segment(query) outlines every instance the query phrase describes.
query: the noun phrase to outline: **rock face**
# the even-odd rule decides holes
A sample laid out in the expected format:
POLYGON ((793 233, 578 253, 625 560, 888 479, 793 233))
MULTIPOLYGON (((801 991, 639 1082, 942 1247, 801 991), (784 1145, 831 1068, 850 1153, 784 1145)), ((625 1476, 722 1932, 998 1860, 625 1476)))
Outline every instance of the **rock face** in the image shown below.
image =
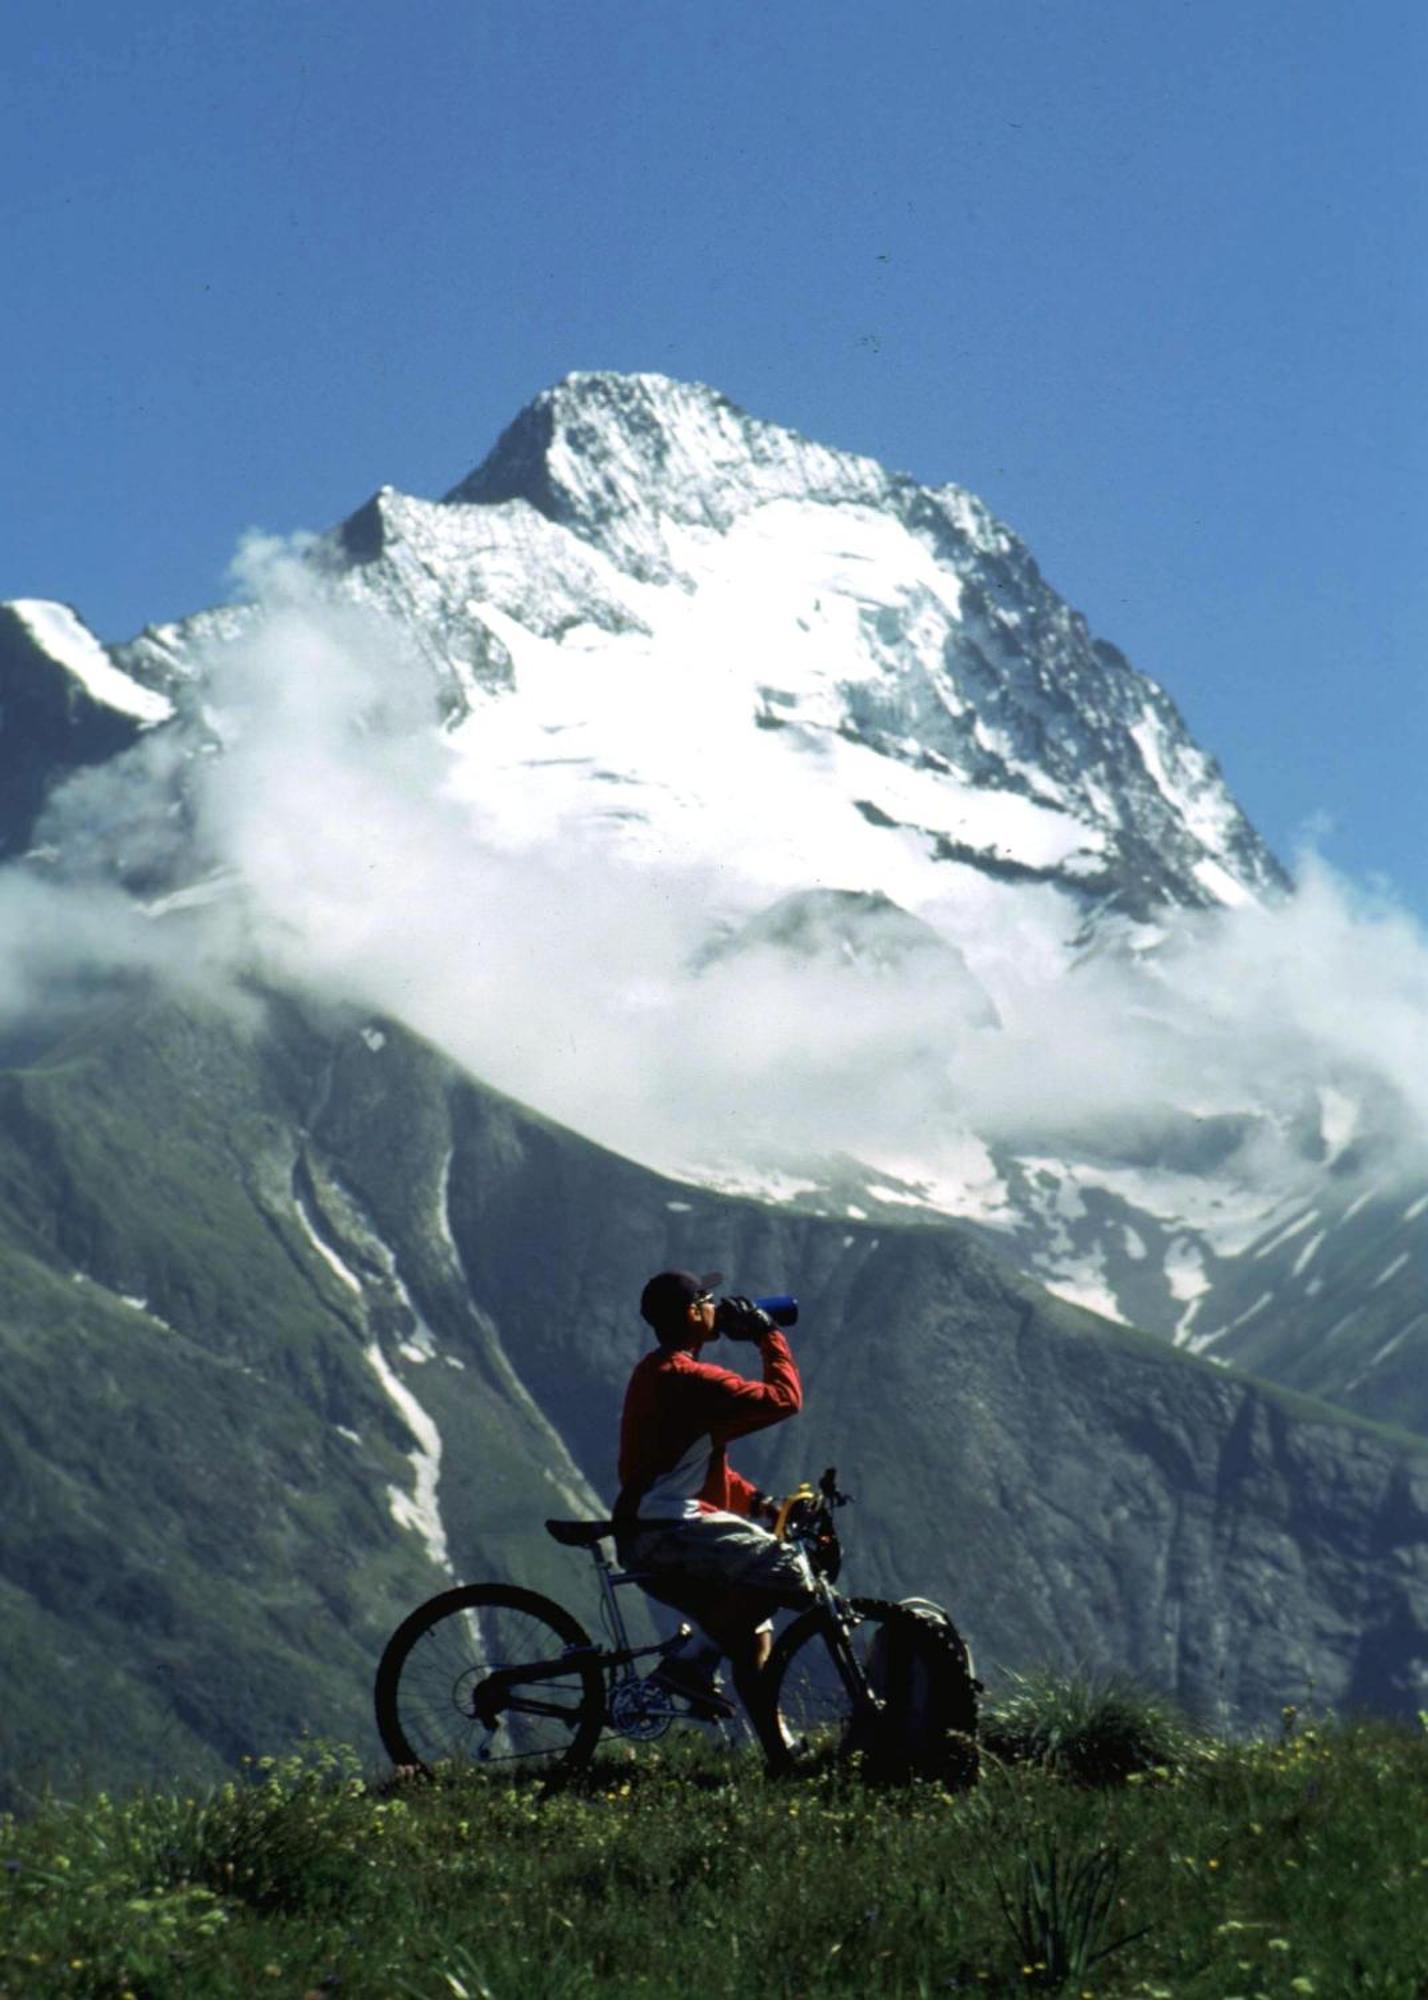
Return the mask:
POLYGON ((547 1348, 534 1326, 570 1327, 531 1385, 596 1479, 629 1346, 620 1309, 644 1264, 712 1262, 758 1290, 796 1282, 804 1307, 797 1347, 809 1395, 801 1421, 757 1441, 766 1484, 789 1485, 835 1460, 860 1500, 848 1527, 850 1563, 880 1591, 931 1594, 958 1610, 989 1666, 1123 1662, 1209 1719, 1266 1722, 1313 1685, 1323 1700, 1412 1710, 1428 1666, 1428 1458, 1415 1441, 1362 1427, 1324 1407, 1295 1402, 1052 1300, 979 1251, 956 1226, 850 1227, 709 1199, 628 1178, 629 1170, 543 1126, 526 1126, 500 1183, 500 1207, 473 1236, 472 1287, 502 1323, 537 1306, 525 1352, 547 1348), (532 1210, 549 1216, 562 1206, 583 1215, 581 1257, 548 1256, 539 1242, 511 1271, 505 1250, 483 1257, 482 1245, 520 1242, 532 1210), (661 1214, 672 1216, 641 1258, 630 1241, 661 1214), (592 1354, 582 1337, 590 1298, 600 1298, 592 1354))
POLYGON ((1381 1182, 1322 1184, 1255 1242, 1229 1274, 1197 1332, 1196 1347, 1292 1387, 1327 1398, 1364 1417, 1428 1434, 1428 1377, 1423 1364, 1428 1345, 1428 1313, 1423 1305, 1428 1278, 1428 1197, 1419 1181, 1403 1185, 1387 1175, 1381 1182))
POLYGON ((456 1575, 517 1577, 594 1615, 583 1564, 543 1536, 545 1514, 595 1514, 609 1504, 622 1384, 648 1339, 633 1309, 645 1275, 668 1264, 718 1264, 751 1290, 796 1287, 807 1401, 800 1420, 741 1447, 741 1463, 772 1487, 836 1464, 858 1503, 846 1516, 849 1575, 871 1592, 938 1596, 968 1630, 985 1673, 1057 1662, 1128 1667, 1219 1723, 1262 1724, 1312 1683, 1318 1698, 1411 1712, 1428 1674, 1427 1461, 1415 1442, 1291 1400, 1047 1298, 948 1225, 850 1226, 688 1188, 612 1155, 488 1091, 388 1022, 340 1023, 276 1000, 243 1017, 131 1002, 0 1075, 0 1252, 7 1401, 0 1415, 0 1582, 10 1639, 0 1677, 4 1785, 12 1798, 40 1777, 99 1783, 211 1770, 307 1728, 374 1748, 366 1713, 371 1670, 385 1634, 408 1605, 456 1575))
POLYGON ((140 728, 139 718, 101 700, 58 656, 62 641, 46 633, 87 638, 74 615, 61 606, 0 605, 0 859, 25 852, 47 792, 73 770, 104 762, 131 745, 140 728), (48 615, 44 624, 34 615, 37 609, 48 615))

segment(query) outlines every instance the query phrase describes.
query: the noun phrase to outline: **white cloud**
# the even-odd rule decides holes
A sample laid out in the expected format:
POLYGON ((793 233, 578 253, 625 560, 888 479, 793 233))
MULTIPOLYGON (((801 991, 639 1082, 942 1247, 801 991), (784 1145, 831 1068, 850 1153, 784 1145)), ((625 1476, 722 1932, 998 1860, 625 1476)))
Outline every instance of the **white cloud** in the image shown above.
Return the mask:
POLYGON ((900 973, 824 959, 801 964, 768 946, 691 970, 715 918, 749 910, 755 891, 731 867, 625 863, 558 823, 521 849, 498 837, 458 787, 451 743, 434 727, 436 686, 413 641, 372 615, 327 597, 291 548, 253 540, 241 559, 262 614, 210 657, 206 720, 224 748, 178 771, 161 737, 119 766, 73 781, 54 804, 50 830, 85 879, 47 886, 14 869, 0 880, 0 947, 8 941, 0 1007, 13 1013, 49 984, 133 966, 194 978, 196 924, 150 923, 93 866, 117 847, 156 866, 192 836, 231 888, 204 917, 198 977, 241 961, 402 1018, 491 1083, 617 1148, 664 1165, 842 1151, 877 1160, 965 1163, 965 1132, 1114 1152, 1186 1131, 1188 1117, 1250 1117, 1241 1169, 1283 1175, 1313 1147, 1324 1094, 1420 1161, 1428 1122, 1428 940, 1403 910, 1356 892, 1309 856, 1298 893, 1280 906, 1183 917, 1157 951, 1134 963, 1108 953, 1066 975, 1058 915, 1034 891, 1015 905, 1023 934, 1008 942, 1005 895, 973 919, 962 905, 956 941, 997 1005, 998 1025, 970 1003, 967 975, 952 959, 912 952, 900 973))

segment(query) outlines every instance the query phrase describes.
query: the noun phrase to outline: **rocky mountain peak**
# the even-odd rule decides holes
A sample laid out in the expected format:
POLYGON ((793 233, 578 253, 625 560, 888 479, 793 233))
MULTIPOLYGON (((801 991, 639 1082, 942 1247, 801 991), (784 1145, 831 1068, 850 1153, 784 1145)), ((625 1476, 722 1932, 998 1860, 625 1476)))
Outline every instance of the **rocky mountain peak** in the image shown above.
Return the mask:
POLYGON ((776 499, 886 506, 898 481, 874 461, 809 441, 795 431, 752 417, 723 395, 704 385, 675 381, 660 374, 573 373, 535 398, 515 419, 480 466, 445 498, 455 504, 488 504, 523 499, 548 518, 602 544, 625 568, 648 580, 664 581, 676 567, 666 530, 671 526, 724 532, 740 515, 776 499))
MULTIPOLYGON (((559 657, 578 677, 557 701, 569 753, 571 724, 593 698, 595 659, 663 657, 691 708, 745 676, 749 723, 788 752, 779 783, 851 791, 859 852, 868 826, 890 831, 935 864, 962 864, 1015 885, 1055 884, 1077 902, 1146 916, 1161 903, 1215 904, 1275 893, 1285 881, 1164 693, 1102 641, 1041 576, 1027 548, 977 498, 953 485, 934 487, 749 414, 713 388, 653 374, 578 373, 541 392, 510 424, 482 464, 438 504, 383 490, 342 527, 326 554, 355 591, 423 631, 446 665, 450 714, 467 712, 481 689, 546 686, 559 657)), ((608 806, 612 771, 640 794, 620 807, 620 826, 644 825, 657 791, 683 796, 688 773, 656 774, 646 691, 626 713, 603 673, 582 756, 599 776, 594 796, 608 806)), ((839 887, 884 886, 847 853, 839 887)), ((788 870, 802 884, 812 863, 807 856, 788 870)))

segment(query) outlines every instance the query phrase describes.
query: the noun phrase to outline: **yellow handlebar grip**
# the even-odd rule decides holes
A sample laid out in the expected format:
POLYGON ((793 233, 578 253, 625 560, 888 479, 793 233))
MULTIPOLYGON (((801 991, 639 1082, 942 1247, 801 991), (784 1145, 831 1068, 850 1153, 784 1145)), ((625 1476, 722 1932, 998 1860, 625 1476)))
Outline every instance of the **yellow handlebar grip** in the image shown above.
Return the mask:
POLYGON ((778 1540, 784 1540, 789 1516, 794 1505, 801 1500, 813 1500, 813 1488, 805 1481, 796 1491, 786 1496, 780 1505, 774 1524, 773 1533, 778 1540))

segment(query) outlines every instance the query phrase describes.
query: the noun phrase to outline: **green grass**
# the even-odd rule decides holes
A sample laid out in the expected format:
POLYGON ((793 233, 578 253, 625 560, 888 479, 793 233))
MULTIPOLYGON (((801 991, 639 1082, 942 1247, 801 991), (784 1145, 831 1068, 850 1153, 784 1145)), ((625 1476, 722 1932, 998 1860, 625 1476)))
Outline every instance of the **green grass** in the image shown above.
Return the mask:
POLYGON ((318 1746, 206 1792, 41 1804, 23 1820, 0 1821, 0 1996, 90 1995, 147 2000, 230 1994, 574 2000, 576 1996, 784 1996, 1037 1993, 1185 2000, 1358 1994, 1405 2000, 1428 1993, 1428 1743, 1422 1730, 1380 1722, 1288 1721, 1276 1739, 1234 1744, 1195 1733, 1150 1703, 1133 1728, 1134 1692, 1043 1683, 1016 1688, 987 1731, 1001 1746, 975 1793, 952 1796, 935 1787, 871 1788, 845 1772, 771 1784, 746 1754, 675 1735, 634 1755, 612 1745, 585 1785, 561 1787, 470 1774, 394 1787, 363 1776, 350 1754, 318 1746), (1099 1727, 1116 1757, 1083 1758, 1099 1727), (1062 1754, 1071 1717, 1081 1764, 1062 1754), (1038 1704, 1048 1726, 1026 1727, 1038 1704))

